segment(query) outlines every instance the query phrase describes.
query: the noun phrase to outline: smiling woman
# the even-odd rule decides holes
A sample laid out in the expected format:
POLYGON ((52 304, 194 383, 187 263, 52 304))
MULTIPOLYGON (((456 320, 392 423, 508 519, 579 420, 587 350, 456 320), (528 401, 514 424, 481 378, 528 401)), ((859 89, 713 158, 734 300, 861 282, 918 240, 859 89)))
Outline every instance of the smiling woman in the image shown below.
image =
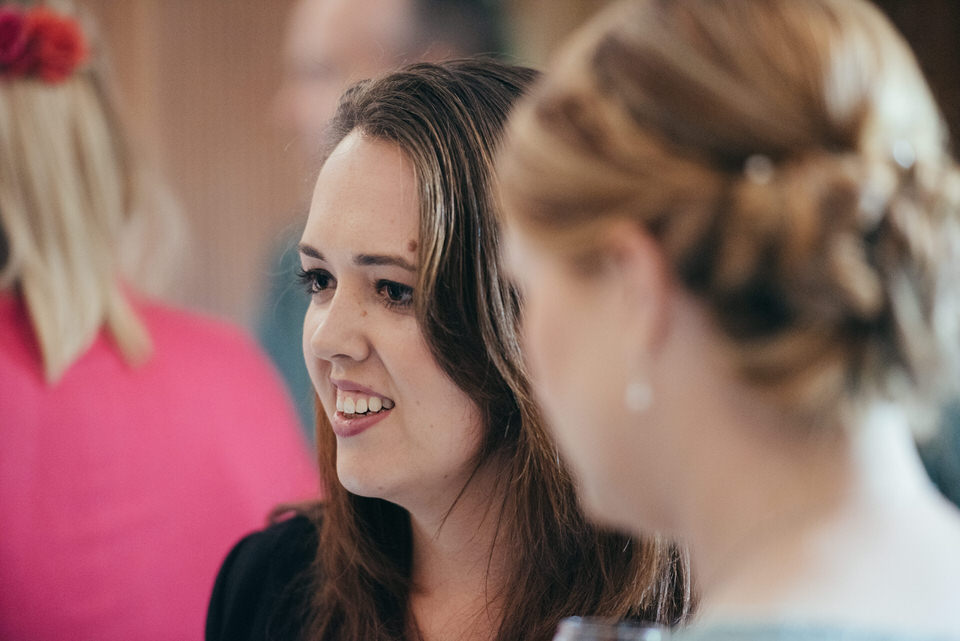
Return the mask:
POLYGON ((537 407, 531 402, 518 340, 519 308, 517 293, 502 277, 491 164, 508 110, 536 73, 491 61, 462 61, 436 65, 418 65, 354 87, 344 96, 334 120, 301 245, 302 280, 312 300, 304 324, 303 351, 318 398, 317 437, 327 497, 321 506, 242 541, 221 571, 208 619, 208 639, 301 638, 354 641, 382 639, 549 640, 560 618, 573 614, 633 617, 668 625, 684 618, 691 603, 685 556, 658 538, 633 539, 588 525, 576 502, 573 481, 546 435, 537 407))
MULTIPOLYGON (((310 213, 301 245, 303 268, 301 275, 312 298, 304 324, 304 350, 308 370, 336 440, 338 480, 353 494, 384 499, 406 508, 424 533, 438 527, 475 470, 473 459, 481 444, 482 422, 478 406, 437 364, 419 327, 414 302, 418 240, 419 206, 416 176, 412 164, 396 144, 353 130, 339 144, 327 160, 317 182, 310 213)), ((484 474, 461 499, 492 496, 493 474, 484 474)))

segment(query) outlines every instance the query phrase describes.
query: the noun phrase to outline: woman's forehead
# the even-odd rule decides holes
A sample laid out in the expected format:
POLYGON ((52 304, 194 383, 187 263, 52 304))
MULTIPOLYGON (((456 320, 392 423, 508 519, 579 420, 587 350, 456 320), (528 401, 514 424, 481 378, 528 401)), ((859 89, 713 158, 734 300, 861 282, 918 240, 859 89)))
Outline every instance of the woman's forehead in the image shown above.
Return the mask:
POLYGON ((331 153, 318 176, 304 237, 306 242, 324 244, 361 243, 375 252, 385 251, 415 253, 419 239, 419 198, 416 177, 411 163, 396 144, 353 132, 348 135, 331 153))

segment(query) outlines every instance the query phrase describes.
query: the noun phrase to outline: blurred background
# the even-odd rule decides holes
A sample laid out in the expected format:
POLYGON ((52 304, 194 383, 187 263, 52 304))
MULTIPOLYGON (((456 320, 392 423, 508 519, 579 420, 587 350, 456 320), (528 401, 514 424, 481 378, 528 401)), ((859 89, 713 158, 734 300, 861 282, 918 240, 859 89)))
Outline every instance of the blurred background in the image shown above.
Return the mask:
MULTIPOLYGON (((273 258, 276 246, 302 222, 308 204, 314 167, 295 150, 296 137, 284 124, 274 101, 282 78, 284 33, 294 0, 127 0, 84 0, 101 25, 115 62, 119 92, 141 151, 166 180, 182 209, 188 235, 178 249, 176 269, 164 294, 176 302, 252 326, 270 274, 280 268, 273 258)), ((960 4, 954 0, 875 0, 900 27, 917 52, 955 133, 960 119, 960 39, 960 4)), ((567 33, 608 2, 604 0, 502 0, 504 46, 516 60, 540 66, 567 33)))
MULTIPOLYGON (((113 59, 120 98, 140 152, 164 178, 181 207, 187 232, 180 247, 163 297, 252 327, 269 276, 280 267, 272 260, 277 245, 305 219, 315 166, 298 153, 296 135, 286 123, 276 100, 283 73, 284 33, 295 0, 232 0, 228 3, 214 0, 87 0, 83 2, 99 23, 113 59)), ((510 3, 503 27, 504 38, 514 44, 517 58, 540 63, 557 38, 606 3, 600 0, 535 0, 510 3)))
MULTIPOLYGON (((184 229, 162 290, 142 282, 140 286, 175 303, 231 320, 253 330, 282 374, 297 405, 304 432, 312 437, 313 393, 301 357, 299 331, 307 301, 294 285, 295 253, 290 250, 306 217, 317 161, 304 151, 303 130, 315 126, 286 106, 295 64, 310 75, 314 47, 329 36, 315 36, 319 5, 339 2, 352 27, 333 25, 327 30, 349 43, 358 25, 387 22, 403 0, 126 0, 81 0, 99 22, 113 59, 120 97, 142 155, 164 179, 181 208, 184 229), (302 8, 313 5, 313 16, 302 8), (301 56, 292 66, 291 55, 301 56)), ((499 52, 519 62, 542 67, 563 38, 611 0, 419 0, 434 24, 450 18, 436 17, 477 5, 499 17, 499 52)), ((893 21, 913 47, 948 121, 956 150, 960 125, 960 4, 955 0, 873 0, 893 21)), ((960 505, 960 402, 948 407, 944 430, 921 449, 935 483, 960 505)), ((452 22, 476 31, 480 22, 463 14, 452 22)), ((342 75, 366 77, 362 63, 342 75)), ((308 108, 321 121, 331 114, 308 108)), ((314 100, 330 103, 329 95, 314 100)))
POLYGON ((139 152, 160 172, 180 204, 188 233, 178 252, 165 297, 185 305, 250 325, 272 239, 299 215, 306 190, 295 154, 286 153, 287 142, 271 115, 271 103, 281 75, 281 41, 290 0, 220 2, 208 0, 88 0, 84 3, 99 22, 110 51, 126 122, 132 127, 139 152))

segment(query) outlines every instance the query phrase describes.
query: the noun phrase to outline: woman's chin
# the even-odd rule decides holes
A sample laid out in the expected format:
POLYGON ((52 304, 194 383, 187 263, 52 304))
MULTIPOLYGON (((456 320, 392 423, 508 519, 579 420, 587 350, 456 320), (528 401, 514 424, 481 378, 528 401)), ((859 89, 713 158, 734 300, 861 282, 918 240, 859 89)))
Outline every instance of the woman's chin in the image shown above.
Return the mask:
POLYGON ((390 501, 394 493, 390 491, 394 483, 382 475, 373 473, 368 469, 356 470, 349 466, 341 465, 338 460, 338 477, 341 484, 347 491, 358 496, 369 498, 378 498, 390 501))
POLYGON ((361 496, 374 498, 378 498, 383 490, 383 486, 382 479, 377 479, 375 475, 368 469, 358 469, 338 459, 337 464, 337 470, 338 478, 342 486, 351 493, 361 496))

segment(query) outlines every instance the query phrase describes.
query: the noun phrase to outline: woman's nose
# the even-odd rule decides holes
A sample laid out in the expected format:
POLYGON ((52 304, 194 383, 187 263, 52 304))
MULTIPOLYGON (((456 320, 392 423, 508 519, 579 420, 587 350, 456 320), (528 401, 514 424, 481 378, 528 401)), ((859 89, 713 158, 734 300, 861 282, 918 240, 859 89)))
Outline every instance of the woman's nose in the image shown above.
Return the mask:
POLYGON ((365 319, 367 315, 361 303, 351 299, 341 291, 337 291, 331 300, 322 305, 311 304, 306 314, 304 330, 308 338, 309 354, 316 358, 329 361, 344 360, 364 361, 370 354, 370 345, 365 330, 365 319))

